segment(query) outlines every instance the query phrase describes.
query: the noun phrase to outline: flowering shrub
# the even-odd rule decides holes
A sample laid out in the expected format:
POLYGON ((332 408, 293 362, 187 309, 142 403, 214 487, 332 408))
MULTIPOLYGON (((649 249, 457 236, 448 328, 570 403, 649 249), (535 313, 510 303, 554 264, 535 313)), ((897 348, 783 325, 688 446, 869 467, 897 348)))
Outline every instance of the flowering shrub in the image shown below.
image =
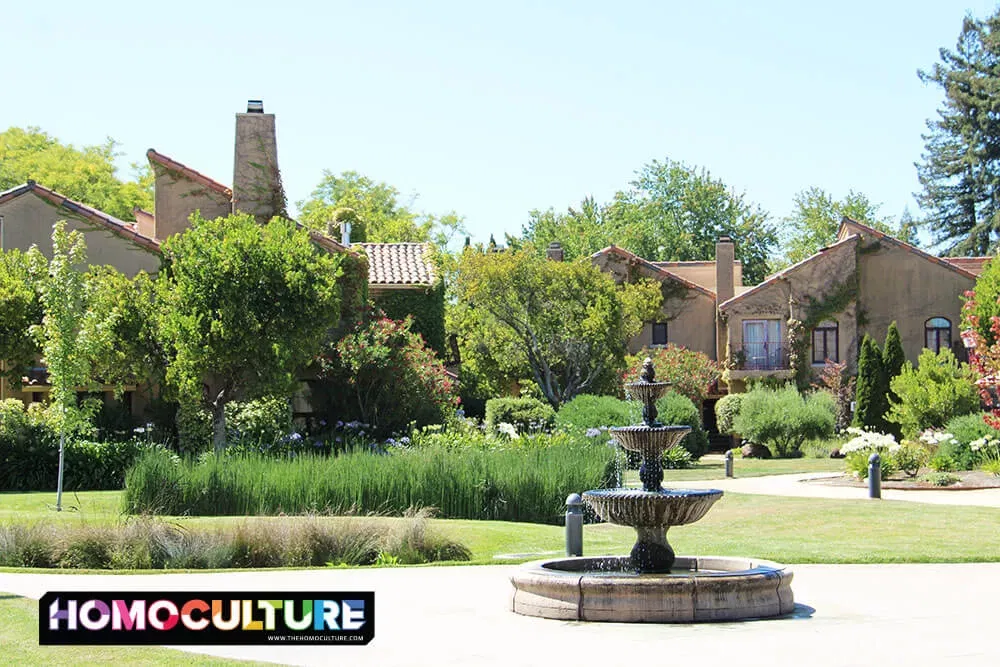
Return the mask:
POLYGON ((992 473, 995 476, 1000 476, 1000 439, 984 437, 970 442, 970 448, 978 460, 980 466, 984 471, 992 473))
POLYGON ((868 475, 868 461, 871 454, 878 453, 881 459, 881 468, 880 475, 882 480, 888 479, 896 470, 893 454, 900 450, 900 446, 892 435, 862 429, 855 427, 850 427, 846 431, 854 437, 839 449, 844 456, 848 471, 854 474, 858 479, 866 479, 868 475))
POLYGON ((969 348, 969 363, 976 381, 975 386, 983 405, 991 412, 983 417, 993 429, 1000 429, 1000 394, 996 391, 1000 380, 1000 318, 998 312, 1000 283, 995 276, 1000 267, 999 262, 988 262, 976 284, 975 291, 964 292, 965 302, 962 309, 962 341, 969 348))
POLYGON ((270 396, 248 401, 232 402, 226 405, 226 421, 228 432, 228 439, 235 443, 258 445, 272 445, 292 433, 292 412, 290 404, 286 397, 270 396))
POLYGON ((325 412, 328 421, 350 419, 370 424, 373 432, 380 437, 399 433, 413 423, 418 426, 443 422, 458 404, 452 380, 441 363, 419 336, 411 331, 411 318, 401 322, 382 317, 375 319, 343 337, 321 361, 321 381, 313 384, 314 406, 325 412))
POLYGON ((485 422, 488 431, 497 431, 500 425, 505 424, 520 433, 546 432, 551 431, 556 419, 556 413, 550 405, 538 399, 527 397, 519 398, 497 398, 488 400, 486 404, 486 415, 485 422))
POLYGON ((644 359, 649 356, 653 361, 657 381, 671 382, 673 390, 687 397, 697 405, 708 395, 710 387, 720 378, 719 365, 703 353, 691 350, 671 344, 661 348, 645 348, 636 355, 628 357, 626 361, 628 368, 623 378, 625 382, 633 382, 638 380, 644 359))

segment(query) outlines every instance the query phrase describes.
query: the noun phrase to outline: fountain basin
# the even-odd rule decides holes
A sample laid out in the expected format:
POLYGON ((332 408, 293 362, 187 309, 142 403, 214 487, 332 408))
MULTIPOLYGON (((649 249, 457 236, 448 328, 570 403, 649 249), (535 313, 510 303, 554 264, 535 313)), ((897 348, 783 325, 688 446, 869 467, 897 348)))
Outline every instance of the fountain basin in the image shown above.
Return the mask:
POLYGON ((667 527, 692 523, 701 519, 723 494, 720 490, 673 489, 657 491, 646 491, 638 489, 602 489, 583 492, 583 498, 602 519, 610 523, 635 527, 667 527))
POLYGON ((784 565, 764 560, 707 556, 678 556, 669 574, 636 574, 630 558, 625 556, 553 559, 528 563, 510 578, 514 587, 511 605, 514 612, 524 615, 563 620, 622 622, 679 623, 706 621, 726 621, 772 617, 791 613, 795 607, 791 587, 793 572, 784 565))
POLYGON ((635 426, 613 427, 608 430, 610 434, 624 449, 640 453, 644 458, 651 459, 658 457, 681 441, 691 430, 690 426, 675 425, 663 426, 633 425, 635 426))

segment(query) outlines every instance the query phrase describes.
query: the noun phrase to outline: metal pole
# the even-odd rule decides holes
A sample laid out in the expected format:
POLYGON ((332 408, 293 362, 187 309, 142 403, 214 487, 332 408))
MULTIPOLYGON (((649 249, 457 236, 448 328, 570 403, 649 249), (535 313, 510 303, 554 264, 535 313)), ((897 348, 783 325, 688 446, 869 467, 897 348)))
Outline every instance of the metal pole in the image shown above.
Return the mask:
POLYGON ((583 510, 583 500, 579 494, 573 493, 568 496, 566 500, 565 528, 566 532, 566 552, 567 556, 582 556, 583 551, 582 540, 582 533, 584 513, 583 510))
POLYGON ((733 468, 733 462, 734 460, 733 451, 730 449, 725 452, 725 477, 730 478, 734 477, 733 468))
POLYGON ((868 484, 869 498, 877 499, 881 499, 881 461, 879 453, 874 453, 869 457, 868 474, 868 484))

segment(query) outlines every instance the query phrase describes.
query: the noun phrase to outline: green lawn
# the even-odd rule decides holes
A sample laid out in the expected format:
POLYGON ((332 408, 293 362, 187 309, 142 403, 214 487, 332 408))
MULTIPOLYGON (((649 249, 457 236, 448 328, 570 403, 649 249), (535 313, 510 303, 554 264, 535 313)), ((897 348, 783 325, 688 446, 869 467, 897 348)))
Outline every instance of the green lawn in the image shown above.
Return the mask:
MULTIPOLYGON (((669 538, 678 553, 732 556, 752 556, 793 563, 950 562, 1000 561, 1000 510, 991 508, 931 505, 900 501, 855 501, 751 495, 728 493, 699 523, 670 529, 669 538)), ((516 562, 563 552, 565 535, 559 526, 465 520, 432 520, 430 526, 471 549, 474 563, 516 562), (518 559, 498 561, 495 555, 518 554, 518 559)), ((118 521, 116 492, 88 492, 77 495, 79 511, 65 511, 59 515, 46 508, 53 494, 0 494, 0 523, 43 520, 105 522, 118 521)), ((585 552, 590 555, 627 553, 635 537, 630 528, 601 524, 584 527, 585 552)), ((288 516, 247 519, 240 517, 171 518, 183 525, 220 525, 246 521, 289 521, 288 516)), ((354 520, 391 522, 399 520, 381 516, 354 520)))
POLYGON ((0 652, 0 660, 3 664, 20 665, 105 665, 109 664, 138 665, 168 665, 185 666, 193 664, 208 665, 264 664, 217 658, 158 647, 53 646, 38 646, 38 605, 37 601, 0 593, 0 652))
MULTIPOLYGON (((845 462, 841 459, 818 458, 776 459, 765 460, 759 459, 744 459, 736 457, 734 461, 734 476, 738 478, 800 473, 827 472, 845 472, 845 462)), ((720 479, 725 478, 724 462, 722 457, 704 457, 687 470, 664 470, 664 484, 668 485, 674 481, 720 479)), ((637 471, 630 470, 625 473, 626 486, 641 486, 637 471)))

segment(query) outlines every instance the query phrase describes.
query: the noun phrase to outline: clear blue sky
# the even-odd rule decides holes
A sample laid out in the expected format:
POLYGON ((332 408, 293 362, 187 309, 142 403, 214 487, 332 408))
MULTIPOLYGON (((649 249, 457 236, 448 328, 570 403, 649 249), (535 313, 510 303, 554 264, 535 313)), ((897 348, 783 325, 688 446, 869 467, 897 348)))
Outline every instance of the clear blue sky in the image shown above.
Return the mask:
POLYGON ((98 143, 109 135, 122 143, 123 163, 143 161, 150 146, 227 184, 232 180, 234 113, 244 110, 247 98, 263 98, 266 111, 277 114, 280 165, 290 202, 306 198, 325 170, 355 170, 398 187, 421 211, 462 213, 476 239, 518 231, 532 208, 566 208, 589 194, 605 201, 646 162, 667 157, 705 168, 778 218, 790 212, 794 193, 815 184, 840 197, 853 188, 884 204, 884 212, 898 217, 919 187, 913 162, 920 158, 925 122, 941 103, 941 90, 920 84, 915 71, 937 62, 939 47, 953 48, 966 12, 983 18, 997 7, 993 0, 794 2, 438 2, 82 2, 72 0, 4 13, 2 36, 5 65, 0 103, 0 127, 35 125, 75 145, 98 143))

